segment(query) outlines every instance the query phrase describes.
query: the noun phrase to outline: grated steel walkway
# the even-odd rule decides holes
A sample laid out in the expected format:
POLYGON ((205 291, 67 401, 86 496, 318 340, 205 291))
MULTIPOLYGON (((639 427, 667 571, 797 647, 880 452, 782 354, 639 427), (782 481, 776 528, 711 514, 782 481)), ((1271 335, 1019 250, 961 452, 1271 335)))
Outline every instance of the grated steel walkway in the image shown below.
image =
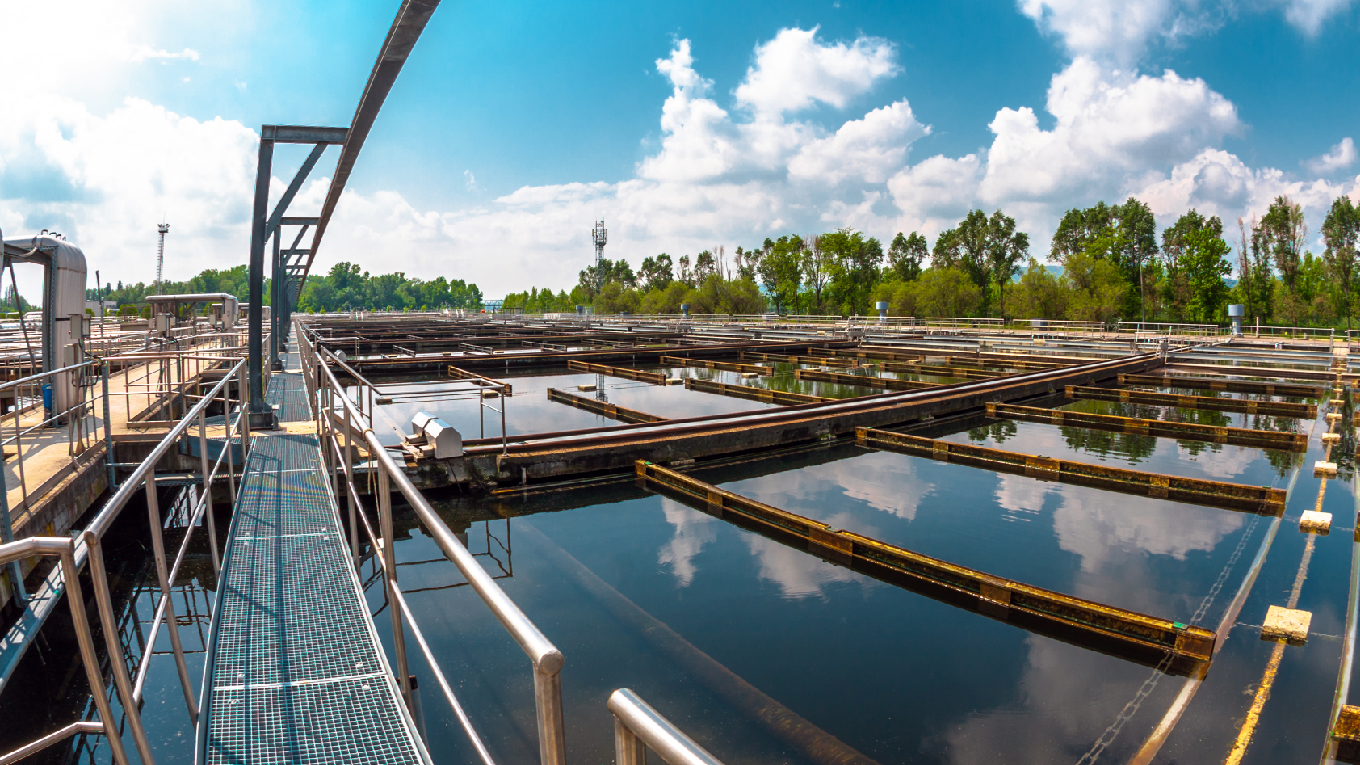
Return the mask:
MULTIPOLYGON (((309 434, 254 435, 230 531, 204 684, 210 690, 200 724, 197 763, 425 763, 429 761, 404 705, 367 610, 322 465, 317 436, 309 434)), ((310 420, 302 378, 297 374, 274 374, 267 397, 285 421, 310 420)))

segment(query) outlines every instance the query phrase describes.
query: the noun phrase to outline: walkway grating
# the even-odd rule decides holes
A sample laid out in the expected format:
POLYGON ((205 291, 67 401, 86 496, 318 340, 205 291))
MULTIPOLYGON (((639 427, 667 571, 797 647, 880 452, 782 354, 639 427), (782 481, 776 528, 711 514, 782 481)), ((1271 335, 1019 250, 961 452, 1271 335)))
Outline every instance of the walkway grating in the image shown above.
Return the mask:
MULTIPOLYGON (((211 688, 199 735, 198 763, 429 763, 408 716, 367 610, 322 466, 318 440, 311 434, 255 435, 230 532, 205 684, 211 688)), ((284 421, 310 420, 302 377, 281 372, 271 378, 268 397, 284 421)))

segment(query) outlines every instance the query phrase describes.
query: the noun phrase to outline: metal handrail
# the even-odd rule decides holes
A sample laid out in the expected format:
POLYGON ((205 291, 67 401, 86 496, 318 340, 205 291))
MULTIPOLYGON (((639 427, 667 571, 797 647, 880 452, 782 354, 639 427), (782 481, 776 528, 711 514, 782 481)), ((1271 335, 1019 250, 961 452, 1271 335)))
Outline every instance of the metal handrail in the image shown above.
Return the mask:
MULTIPOLYGON (((560 673, 564 663, 563 655, 501 588, 457 538, 389 454, 353 401, 347 396, 328 365, 321 360, 300 318, 295 318, 300 356, 318 424, 318 435, 327 438, 339 458, 354 444, 354 427, 356 423, 377 470, 379 510, 382 524, 382 554, 387 560, 384 569, 394 601, 401 594, 396 585, 390 506, 391 484, 404 496, 441 551, 458 569, 530 660, 534 669, 536 711, 541 765, 565 765, 565 736, 562 712, 560 673), (341 404, 347 445, 343 451, 336 440, 335 403, 341 404)), ((402 689, 409 702, 410 692, 400 621, 403 609, 393 609, 395 650, 402 689)), ((353 536, 354 504, 350 507, 353 536)), ((337 461, 344 466, 350 460, 341 458, 337 461)), ((356 498, 356 492, 350 494, 351 504, 356 498)), ((346 488, 353 490, 352 480, 346 488)), ((358 547, 352 536, 351 545, 358 547)))
POLYGON ((608 699, 607 707, 614 717, 616 758, 615 765, 646 765, 645 749, 649 747, 670 765, 722 765, 722 763, 644 701, 632 689, 622 688, 614 691, 608 699))
MULTIPOLYGON (((0 765, 16 762, 74 735, 92 732, 104 733, 109 742, 114 761, 120 765, 128 765, 129 761, 116 727, 112 707, 105 688, 79 578, 79 567, 75 559, 75 540, 70 538, 29 537, 22 540, 0 545, 0 565, 34 556, 59 557, 81 658, 99 717, 98 722, 76 722, 0 756, 0 765)), ((105 620, 102 600, 100 610, 101 628, 110 644, 116 643, 111 619, 105 620)), ((129 710, 130 695, 119 683, 120 702, 129 716, 136 715, 135 708, 129 710)), ((145 763, 151 763, 149 749, 143 749, 139 741, 139 751, 145 763)), ((121 662, 114 659, 115 677, 121 662)))

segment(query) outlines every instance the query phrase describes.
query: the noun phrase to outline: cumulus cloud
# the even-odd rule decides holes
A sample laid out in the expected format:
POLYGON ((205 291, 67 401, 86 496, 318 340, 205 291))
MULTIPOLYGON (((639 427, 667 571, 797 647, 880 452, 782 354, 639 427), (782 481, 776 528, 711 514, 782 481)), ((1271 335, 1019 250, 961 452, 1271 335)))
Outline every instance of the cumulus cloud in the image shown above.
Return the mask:
POLYGON ((1345 137, 1325 154, 1302 163, 1309 172, 1319 175, 1329 175, 1337 171, 1348 168, 1355 163, 1357 156, 1357 150, 1351 137, 1345 137))
POLYGON ((882 39, 862 36, 850 43, 840 42, 828 45, 816 38, 818 28, 809 29, 784 29, 769 42, 756 46, 754 65, 749 69, 745 81, 734 91, 738 102, 753 108, 758 116, 774 120, 786 112, 801 110, 820 102, 839 108, 846 106, 851 98, 868 91, 877 80, 897 73, 898 69, 892 44, 882 39))
MULTIPOLYGON (((1092 58, 1117 66, 1132 66, 1153 46, 1160 42, 1175 44, 1186 38, 1214 32, 1239 11, 1239 5, 1229 0, 1017 0, 1017 8, 1044 32, 1058 38, 1071 56, 1092 58)), ((1327 19, 1348 8, 1354 0, 1275 0, 1258 5, 1262 8, 1277 6, 1283 9, 1286 20, 1305 35, 1316 36, 1327 19)))
POLYGON ((1027 107, 1000 110, 990 126, 996 137, 989 152, 987 171, 979 194, 989 201, 1025 199, 1048 200, 1058 196, 1106 192, 1130 173, 1158 164, 1188 159, 1207 145, 1214 145, 1240 127, 1234 105, 1199 79, 1184 80, 1170 70, 1157 77, 1106 70, 1087 58, 1079 58, 1054 77, 1048 92, 1047 109, 1057 122, 1053 130, 1041 130, 1036 114, 1027 107))

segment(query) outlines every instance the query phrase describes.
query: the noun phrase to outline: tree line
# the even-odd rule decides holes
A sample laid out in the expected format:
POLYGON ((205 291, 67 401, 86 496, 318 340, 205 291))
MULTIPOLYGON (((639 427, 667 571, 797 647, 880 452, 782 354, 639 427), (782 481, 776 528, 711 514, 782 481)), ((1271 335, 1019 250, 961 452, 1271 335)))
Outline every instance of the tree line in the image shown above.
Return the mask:
POLYGON ((1238 219, 1234 248, 1221 218, 1189 210, 1160 232, 1149 205, 1133 197, 1114 205, 1103 202, 1065 212, 1053 237, 1045 266, 1032 254, 1029 239, 1003 211, 973 210, 930 243, 922 233, 897 234, 885 249, 879 240, 847 228, 812 236, 784 235, 747 250, 738 246, 729 258, 722 246, 674 259, 666 253, 644 258, 636 272, 626 260, 606 260, 582 270, 572 291, 535 288, 506 296, 504 306, 530 313, 573 312, 577 306, 591 306, 596 314, 676 314, 686 302, 693 313, 870 315, 875 302, 885 301, 894 316, 1039 318, 1098 322, 1127 321, 1206 323, 1225 321, 1228 303, 1244 304, 1247 321, 1293 325, 1348 325, 1355 312, 1360 209, 1346 196, 1335 199, 1320 225, 1324 251, 1317 256, 1307 249, 1309 230, 1300 204, 1280 195, 1261 218, 1238 219))
MULTIPOLYGON (((371 275, 356 264, 343 262, 335 264, 326 275, 309 275, 295 310, 301 312, 331 312, 347 310, 431 310, 445 308, 480 309, 484 300, 478 285, 440 277, 430 280, 408 278, 403 272, 371 275)), ((162 282, 161 294, 212 293, 229 293, 242 302, 248 301, 249 277, 247 265, 241 265, 227 270, 207 269, 188 280, 162 282)), ((146 301, 147 295, 156 294, 156 284, 137 283, 128 285, 118 282, 117 286, 106 285, 104 298, 133 312, 146 301)), ((264 304, 270 304, 270 279, 264 279, 264 304)), ((87 289, 87 299, 97 300, 96 289, 87 289)))

